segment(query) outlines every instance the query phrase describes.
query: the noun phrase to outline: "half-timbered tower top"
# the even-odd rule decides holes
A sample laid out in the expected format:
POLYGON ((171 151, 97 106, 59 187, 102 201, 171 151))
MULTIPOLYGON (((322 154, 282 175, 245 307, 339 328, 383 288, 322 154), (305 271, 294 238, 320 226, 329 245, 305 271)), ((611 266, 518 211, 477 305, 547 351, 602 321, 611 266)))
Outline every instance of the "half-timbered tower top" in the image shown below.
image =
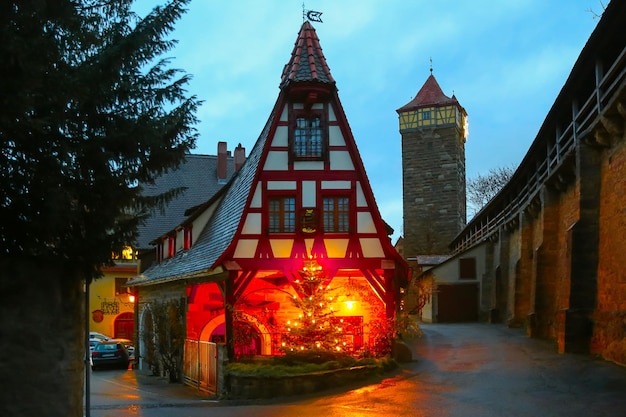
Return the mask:
POLYGON ((424 107, 455 105, 461 108, 461 107, 454 95, 450 98, 444 94, 432 72, 415 97, 408 103, 397 110, 398 113, 414 110, 424 107))

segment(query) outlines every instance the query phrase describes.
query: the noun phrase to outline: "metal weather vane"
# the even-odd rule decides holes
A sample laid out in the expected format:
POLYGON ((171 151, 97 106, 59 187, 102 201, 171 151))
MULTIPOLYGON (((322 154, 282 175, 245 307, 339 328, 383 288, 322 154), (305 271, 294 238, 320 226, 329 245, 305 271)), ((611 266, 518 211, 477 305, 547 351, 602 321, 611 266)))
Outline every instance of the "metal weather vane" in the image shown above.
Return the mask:
POLYGON ((303 21, 307 20, 315 22, 323 23, 322 19, 321 18, 322 12, 310 10, 306 10, 305 8, 305 4, 303 2, 302 6, 303 10, 303 21))

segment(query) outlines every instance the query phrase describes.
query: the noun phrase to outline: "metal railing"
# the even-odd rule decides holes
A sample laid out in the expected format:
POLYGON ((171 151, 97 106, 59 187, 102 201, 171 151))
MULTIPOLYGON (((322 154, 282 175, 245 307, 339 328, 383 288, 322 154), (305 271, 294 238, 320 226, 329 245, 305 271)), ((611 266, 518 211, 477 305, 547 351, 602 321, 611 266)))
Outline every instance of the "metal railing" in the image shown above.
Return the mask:
POLYGON ((184 383, 197 389, 212 394, 217 394, 218 358, 217 343, 187 339, 185 341, 184 366, 184 383))
POLYGON ((527 207, 538 194, 542 187, 551 176, 559 171, 566 160, 575 154, 577 144, 594 127, 603 111, 619 93, 626 80, 626 48, 624 48, 604 75, 600 75, 600 65, 596 64, 595 86, 580 108, 576 108, 576 103, 572 101, 572 118, 562 131, 555 127, 555 140, 551 140, 546 133, 540 132, 524 159, 508 183, 468 224, 452 243, 454 253, 462 252, 483 241, 497 232, 501 226, 514 221, 520 211, 527 207))

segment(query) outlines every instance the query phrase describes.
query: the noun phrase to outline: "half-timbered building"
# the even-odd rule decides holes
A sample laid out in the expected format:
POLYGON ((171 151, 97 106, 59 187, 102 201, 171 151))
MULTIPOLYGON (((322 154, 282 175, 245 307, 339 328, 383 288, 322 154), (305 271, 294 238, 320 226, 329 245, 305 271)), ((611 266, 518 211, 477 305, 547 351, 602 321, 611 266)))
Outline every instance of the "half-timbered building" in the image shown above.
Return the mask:
POLYGON ((296 302, 312 295, 304 289, 307 279, 319 279, 326 298, 319 304, 332 315, 332 324, 343 333, 341 348, 353 353, 371 351, 384 324, 392 321, 399 307, 401 289, 407 284, 408 266, 390 243, 392 230, 381 217, 354 138, 339 99, 336 84, 327 64, 315 30, 308 20, 302 24, 289 60, 282 73, 277 101, 261 134, 237 174, 211 199, 189 211, 187 219, 171 231, 155 239, 157 262, 131 281, 139 297, 140 334, 154 300, 183 298, 186 302, 187 339, 204 342, 225 342, 231 359, 242 354, 275 355, 284 353, 286 336, 291 329, 306 320, 296 302))

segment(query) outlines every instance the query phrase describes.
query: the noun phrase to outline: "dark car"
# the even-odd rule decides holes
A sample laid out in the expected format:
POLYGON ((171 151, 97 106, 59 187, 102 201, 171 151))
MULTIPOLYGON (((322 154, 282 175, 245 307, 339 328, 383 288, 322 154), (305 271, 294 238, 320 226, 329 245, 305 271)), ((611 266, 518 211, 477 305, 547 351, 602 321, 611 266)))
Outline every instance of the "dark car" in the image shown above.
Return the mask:
POLYGON ((130 361, 134 361, 135 357, 134 353, 135 351, 134 345, 132 340, 123 338, 117 338, 108 340, 115 342, 119 342, 125 345, 129 354, 129 357, 130 361))
POLYGON ((104 367, 118 367, 127 369, 130 361, 129 357, 129 353, 124 343, 117 341, 102 341, 97 344, 91 354, 92 362, 92 369, 95 370, 104 367))

